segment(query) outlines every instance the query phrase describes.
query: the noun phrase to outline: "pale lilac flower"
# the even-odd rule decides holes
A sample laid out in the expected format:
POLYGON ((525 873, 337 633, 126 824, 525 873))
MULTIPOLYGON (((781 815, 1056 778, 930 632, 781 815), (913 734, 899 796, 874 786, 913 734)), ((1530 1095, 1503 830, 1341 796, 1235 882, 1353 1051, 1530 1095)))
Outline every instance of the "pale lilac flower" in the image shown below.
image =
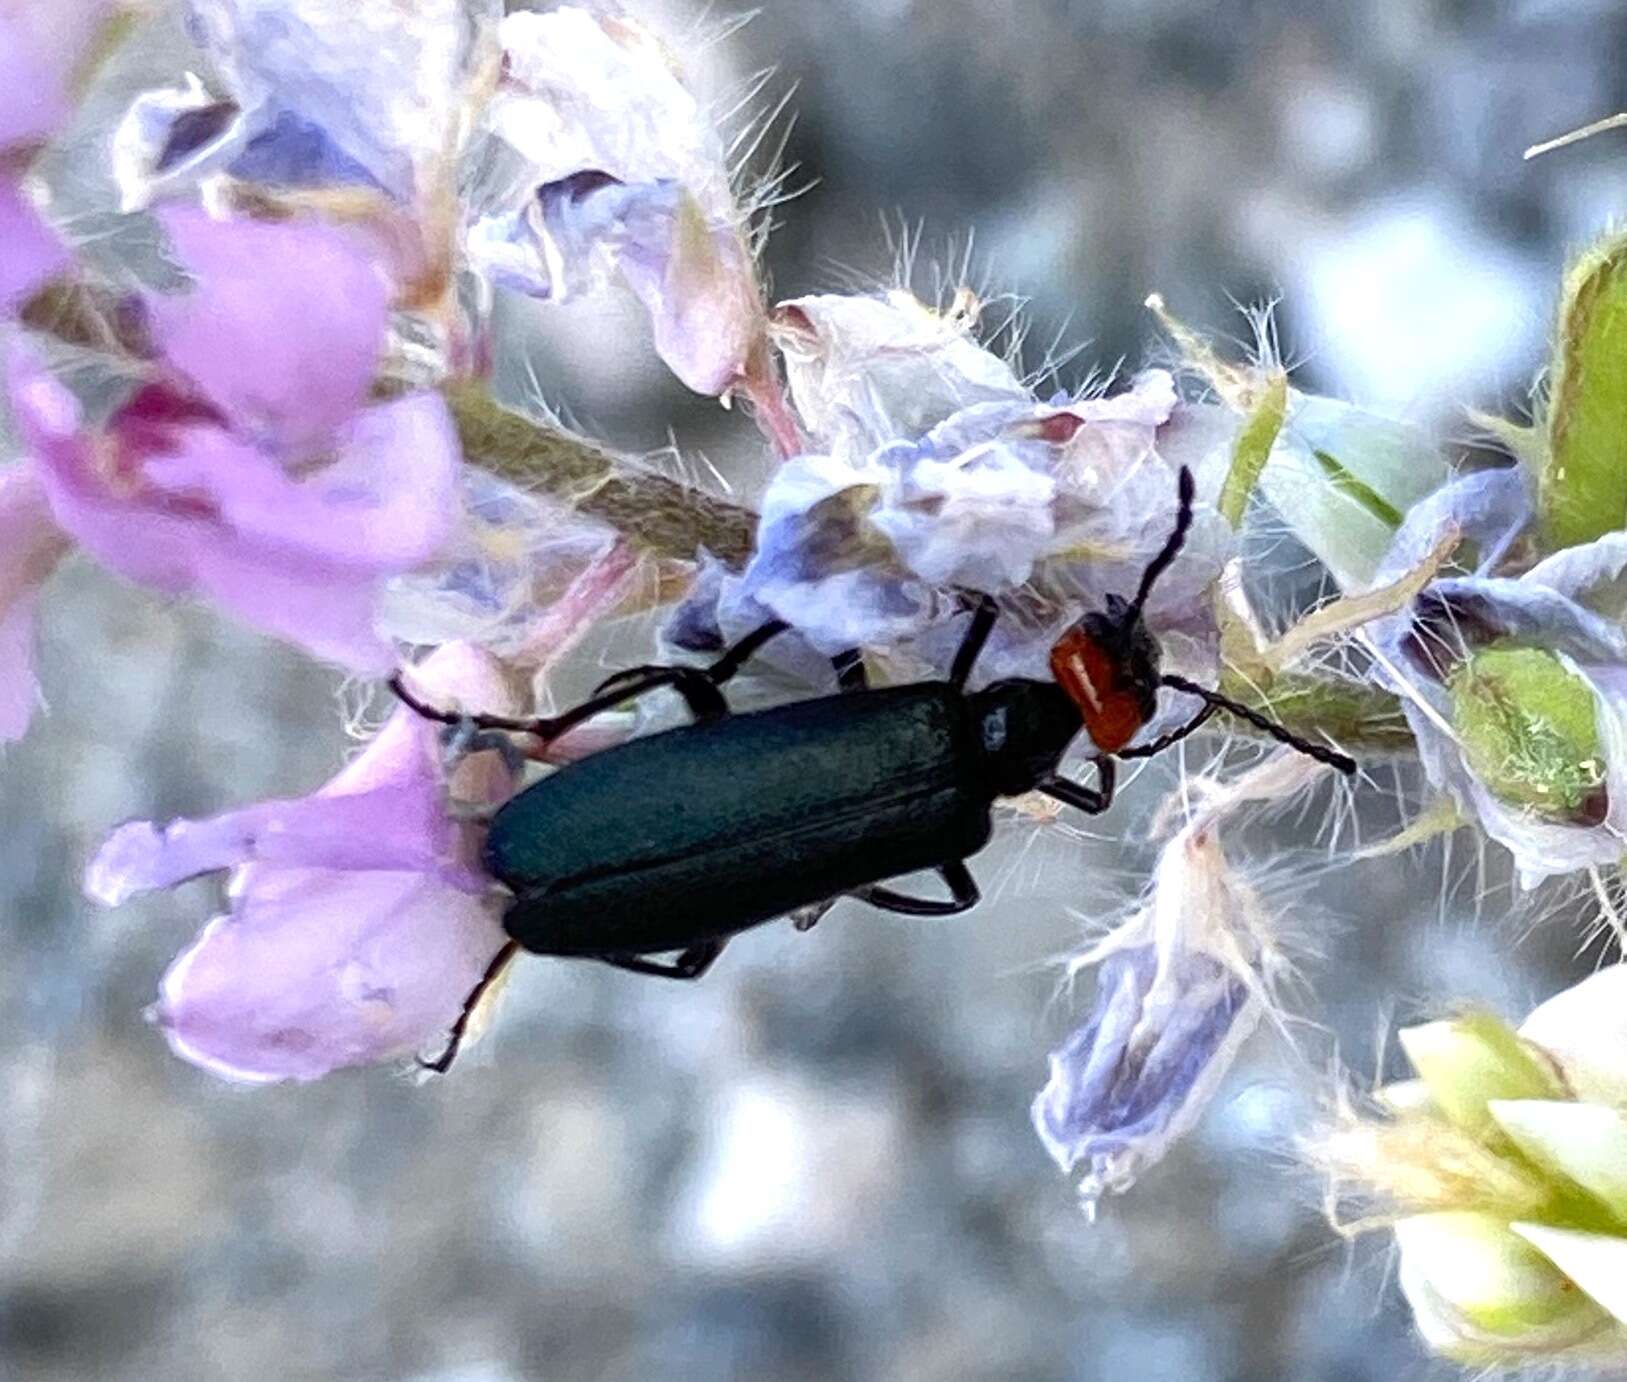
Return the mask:
MULTIPOLYGON (((1619 577, 1627 563, 1627 539, 1617 533, 1555 554, 1516 579, 1488 575, 1531 516, 1528 483, 1522 471, 1513 469, 1470 474, 1444 487, 1410 511, 1374 581, 1379 584, 1410 568, 1452 525, 1475 546, 1479 573, 1434 580, 1403 614, 1373 623, 1369 632, 1384 662, 1375 674, 1398 690, 1428 778, 1514 855, 1523 883, 1529 887, 1552 875, 1618 862, 1627 834, 1627 637, 1614 617, 1620 613, 1619 577), (1507 779, 1520 765, 1510 764, 1500 793, 1477 753, 1472 730, 1454 722, 1453 681, 1468 659, 1488 649, 1534 650, 1552 655, 1557 675, 1568 675, 1591 696, 1598 758, 1590 764, 1564 761, 1558 746, 1550 763, 1540 741, 1530 744, 1529 787, 1538 800, 1514 800, 1507 779), (1546 773, 1573 776, 1586 768, 1594 788, 1577 787, 1572 801, 1546 773)), ((1544 717, 1525 695, 1534 723, 1544 717)))
POLYGON ((1161 852, 1148 897, 1134 916, 1069 964, 1070 975, 1093 968, 1097 987, 1090 1017, 1050 1056, 1050 1079, 1032 1107, 1035 1130, 1060 1169, 1076 1178, 1087 1210, 1105 1193, 1125 1191, 1197 1121, 1253 1029, 1274 1009, 1272 989, 1284 966, 1265 907, 1221 849, 1217 826, 1245 802, 1286 798, 1323 774, 1323 766, 1285 750, 1232 784, 1197 781, 1188 787, 1204 804, 1161 852))
MULTIPOLYGON (((359 672, 379 674, 395 664, 392 646, 374 627, 383 583, 436 555, 451 530, 458 503, 459 448, 444 402, 436 394, 415 394, 368 407, 365 400, 384 331, 388 287, 370 260, 335 231, 311 224, 216 223, 191 210, 165 216, 184 263, 198 276, 193 293, 150 303, 151 329, 163 364, 99 430, 86 427, 74 399, 19 345, 7 364, 11 411, 26 455, 11 483, 46 500, 15 512, 32 550, 48 550, 66 536, 124 576, 166 592, 204 595, 252 624, 359 672)), ((22 612, 7 634, 25 638, 27 597, 48 572, 49 563, 18 558, 3 610, 22 612)))
MULTIPOLYGON (((341 1068, 406 1057, 441 1042, 504 943, 500 902, 478 864, 481 829, 462 808, 500 805, 517 785, 499 755, 486 751, 461 760, 449 778, 439 728, 401 706, 357 759, 310 797, 262 803, 201 821, 133 822, 113 832, 86 872, 86 892, 105 905, 206 872, 231 868, 228 911, 211 922, 165 974, 155 1016, 176 1054, 224 1078, 250 1082, 315 1079, 341 1068)), ((512 714, 517 708, 497 662, 467 645, 446 645, 408 675, 417 694, 473 712, 512 714)))
POLYGON ((816 449, 851 457, 864 457, 897 439, 916 439, 955 413, 978 403, 1010 403, 1030 397, 1008 362, 983 348, 971 335, 975 304, 958 305, 947 312, 936 312, 904 290, 869 295, 813 295, 780 303, 771 316, 771 336, 784 357, 792 402, 816 449))
MULTIPOLYGON (((955 321, 931 312, 903 293, 879 298, 807 298, 778 313, 776 333, 788 347, 793 400, 808 430, 830 451, 801 456, 776 470, 763 499, 757 551, 740 577, 718 589, 720 623, 733 635, 730 610, 739 606, 786 620, 818 652, 907 647, 932 668, 947 665, 967 607, 949 588, 1008 597, 1011 607, 979 665, 979 675, 1045 675, 1050 642, 1086 610, 1103 607, 1106 595, 1134 592, 1143 568, 1168 537, 1175 515, 1176 463, 1192 462, 1203 500, 1218 492, 1226 440, 1185 425, 1169 374, 1148 370, 1115 396, 1041 402, 955 321), (883 428, 922 425, 919 434, 886 436, 883 428), (1162 455, 1167 427, 1171 457, 1162 455)), ((1229 552, 1230 531, 1205 504, 1179 561, 1156 589, 1147 612, 1154 631, 1193 636, 1171 652, 1183 671, 1213 677, 1215 627, 1204 595, 1229 552)))
POLYGON ((529 491, 470 465, 460 474, 461 504, 456 527, 438 557, 389 583, 380 616, 380 629, 404 644, 433 645, 455 640, 475 643, 513 666, 539 667, 558 658, 591 623, 608 616, 629 593, 640 569, 635 554, 611 526, 545 494, 529 491))
POLYGON ((723 395, 743 380, 763 338, 764 310, 746 237, 745 215, 732 192, 723 143, 658 39, 631 20, 564 6, 544 13, 516 12, 502 22, 503 80, 485 116, 492 137, 523 162, 523 171, 468 230, 467 249, 473 267, 499 286, 554 302, 596 291, 618 275, 649 310, 658 353, 679 378, 698 393, 723 395))
POLYGON ((494 60, 489 38, 502 6, 495 0, 186 0, 188 29, 212 64, 221 95, 190 73, 178 87, 145 92, 135 100, 115 138, 115 168, 125 209, 142 207, 220 172, 270 191, 355 187, 373 190, 400 206, 415 206, 440 185, 459 146, 472 76, 494 60))

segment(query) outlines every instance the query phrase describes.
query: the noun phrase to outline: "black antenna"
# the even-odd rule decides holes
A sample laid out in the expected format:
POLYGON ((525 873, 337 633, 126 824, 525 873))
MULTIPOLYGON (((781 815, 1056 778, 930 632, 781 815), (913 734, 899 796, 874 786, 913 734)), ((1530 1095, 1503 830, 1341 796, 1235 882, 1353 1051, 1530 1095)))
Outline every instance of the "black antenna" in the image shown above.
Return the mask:
POLYGON ((1178 484, 1178 511, 1174 528, 1162 549, 1145 568, 1135 597, 1129 607, 1129 617, 1133 619, 1141 610, 1155 582, 1173 562, 1183 546, 1192 521, 1195 492, 1195 482, 1190 468, 1184 465, 1180 468, 1178 484))
POLYGON ((1330 766, 1347 775, 1353 775, 1358 767, 1356 761, 1348 755, 1300 737, 1283 725, 1228 697, 1175 674, 1164 674, 1159 678, 1160 684, 1201 698, 1210 706, 1222 709, 1243 720, 1269 736, 1305 755, 1330 766))

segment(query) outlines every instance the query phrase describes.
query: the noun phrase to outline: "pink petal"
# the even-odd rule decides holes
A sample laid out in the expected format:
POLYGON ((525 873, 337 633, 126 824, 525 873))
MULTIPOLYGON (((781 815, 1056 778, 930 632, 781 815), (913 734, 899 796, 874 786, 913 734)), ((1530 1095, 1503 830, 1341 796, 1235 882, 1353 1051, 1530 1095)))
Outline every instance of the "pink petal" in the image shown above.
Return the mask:
POLYGON ((194 208, 175 208, 161 214, 181 261, 197 282, 190 294, 151 298, 154 339, 166 358, 189 377, 247 433, 293 453, 309 446, 345 420, 361 404, 374 375, 386 323, 391 288, 376 263, 341 232, 312 222, 216 221, 194 208))
POLYGON ((60 61, 51 61, 50 48, 25 20, 38 17, 21 15, 0 14, 0 146, 38 142, 49 136, 66 117, 70 109, 60 61))
POLYGON ((68 261, 67 250, 55 233, 45 224, 18 184, 0 173, 0 312, 11 312, 42 283, 68 261))
POLYGON ((7 0, 0 4, 0 146, 37 143, 51 136, 65 121, 72 110, 68 82, 96 40, 115 5, 115 0, 7 0))
POLYGON ((81 433, 78 410, 71 396, 20 349, 11 352, 9 379, 14 418, 39 471, 55 520, 111 569, 160 591, 206 595, 251 624, 361 673, 380 674, 394 665, 393 647, 374 630, 382 576, 404 569, 439 544, 452 521, 458 452, 440 399, 414 396, 370 411, 357 420, 351 445, 335 465, 302 480, 292 479, 274 459, 199 419, 208 415, 173 409, 161 418, 151 405, 116 417, 111 444, 81 433), (162 454, 145 454, 159 444, 170 448, 162 454))
POLYGON ((233 915, 216 918, 165 975, 155 1015, 174 1051, 184 1059, 225 1078, 252 1082, 316 1079, 341 1068, 401 1058, 441 1040, 505 940, 494 905, 414 873, 257 869, 257 882, 239 896, 233 915))
POLYGON ((458 830, 448 815, 439 782, 403 782, 367 791, 263 802, 202 820, 175 820, 162 828, 149 821, 133 821, 114 831, 86 870, 85 893, 104 906, 117 906, 140 892, 169 887, 199 875, 249 863, 354 871, 418 871, 473 892, 483 891, 486 880, 457 863, 458 830))
POLYGON ((35 436, 50 443, 36 449, 56 519, 108 567, 132 579, 168 592, 203 594, 247 622, 358 672, 378 675, 394 665, 393 649, 373 628, 380 583, 373 572, 326 561, 245 538, 221 522, 214 506, 221 495, 247 490, 292 492, 297 489, 273 462, 215 428, 188 428, 176 454, 147 462, 142 477, 160 481, 158 492, 136 499, 109 489, 95 470, 90 442, 48 437, 36 427, 35 436))
POLYGON ((638 216, 630 217, 628 232, 633 239, 621 258, 624 277, 650 313, 656 350, 675 375, 696 393, 716 396, 733 387, 745 373, 747 360, 767 325, 750 256, 733 226, 709 226, 698 203, 686 192, 680 192, 673 210, 642 227, 638 216), (641 232, 650 238, 639 244, 641 232))
POLYGON ((0 743, 20 738, 27 728, 39 698, 35 666, 34 616, 38 589, 70 544, 54 523, 34 466, 25 461, 0 471, 0 743))
POLYGON ((221 431, 199 427, 172 437, 170 453, 146 461, 144 475, 179 498, 201 498, 245 549, 296 562, 317 561, 368 572, 397 573, 419 565, 437 552, 453 529, 458 509, 457 482, 461 455, 448 409, 440 395, 422 392, 358 413, 346 426, 337 460, 301 480, 292 479, 280 464, 260 450, 238 444, 221 431))

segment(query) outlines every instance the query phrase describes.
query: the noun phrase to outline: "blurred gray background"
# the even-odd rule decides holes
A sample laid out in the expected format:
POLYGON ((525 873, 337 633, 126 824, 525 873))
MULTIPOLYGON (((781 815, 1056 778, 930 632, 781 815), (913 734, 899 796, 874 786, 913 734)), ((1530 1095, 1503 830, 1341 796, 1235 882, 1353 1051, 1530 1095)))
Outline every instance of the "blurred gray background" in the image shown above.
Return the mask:
MULTIPOLYGON (((1412 1338, 1380 1241, 1347 1248, 1328 1232, 1292 1141, 1317 1115, 1332 1053, 1370 1077, 1386 1024, 1475 998, 1515 1016, 1599 959, 1579 949, 1592 909, 1551 896, 1513 910, 1506 868, 1462 838, 1405 862, 1330 867, 1324 809, 1245 836, 1304 943, 1301 1050, 1262 1032, 1191 1140, 1089 1226, 1029 1129, 1027 1108, 1054 1045, 1089 997, 1058 998, 1056 959, 1136 889, 1152 857, 1140 838, 1174 767, 1151 770, 1088 838, 1012 820, 978 866, 989 900, 969 918, 914 922, 845 904, 808 936, 777 925, 745 938, 701 985, 667 985, 582 964, 525 962, 492 1035, 450 1078, 422 1088, 379 1069, 307 1087, 233 1089, 175 1060, 141 1016, 163 967, 216 906, 214 883, 102 914, 79 897, 78 870, 106 829, 129 816, 194 815, 315 785, 344 754, 332 676, 267 641, 75 565, 48 592, 43 670, 52 712, 0 765, 0 977, 7 1019, 0 1043, 0 1370, 31 1379, 375 1378, 443 1382, 600 1379, 1172 1379, 1406 1379, 1436 1376, 1412 1338)), ((1607 0, 1357 0, 1317 7, 1245 0, 826 0, 776 5, 693 60, 717 94, 771 64, 797 93, 788 155, 816 185, 783 211, 768 257, 779 295, 891 281, 898 226, 923 225, 917 285, 971 242, 974 281, 1030 297, 1034 364, 1052 338, 1086 349, 1071 371, 1147 359, 1153 333, 1139 303, 1154 288, 1194 325, 1245 335, 1230 301, 1281 295, 1281 336, 1305 383, 1461 431, 1457 405, 1518 406, 1537 367, 1562 257, 1627 205, 1627 135, 1521 164, 1523 146, 1627 105, 1619 62, 1627 21, 1607 0)), ((619 445, 703 450, 750 490, 764 463, 742 421, 690 400, 661 373, 630 305, 603 301, 544 321, 536 358, 552 400, 619 445)), ((647 631, 634 625, 592 648, 575 675, 641 658, 647 631)), ((700 25, 697 9, 674 1, 640 8, 680 41, 700 25)), ((1378 799, 1360 817, 1367 833, 1394 826, 1395 804, 1378 799)))

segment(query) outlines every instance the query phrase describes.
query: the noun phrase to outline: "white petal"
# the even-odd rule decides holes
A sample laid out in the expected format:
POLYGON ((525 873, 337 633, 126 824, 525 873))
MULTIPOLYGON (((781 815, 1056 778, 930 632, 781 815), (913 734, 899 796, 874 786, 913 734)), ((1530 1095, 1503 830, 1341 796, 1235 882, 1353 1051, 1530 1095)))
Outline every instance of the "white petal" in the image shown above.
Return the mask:
POLYGON ((1627 1216, 1627 1114, 1597 1104, 1542 1100, 1493 1100, 1489 1106, 1493 1118, 1525 1154, 1550 1171, 1564 1176, 1603 1200, 1619 1213, 1627 1216))
POLYGON ((1558 1061, 1566 1081, 1581 1099, 1627 1108, 1627 962, 1607 967, 1543 1003, 1532 1012, 1519 1029, 1521 1035, 1544 1049, 1558 1061))

